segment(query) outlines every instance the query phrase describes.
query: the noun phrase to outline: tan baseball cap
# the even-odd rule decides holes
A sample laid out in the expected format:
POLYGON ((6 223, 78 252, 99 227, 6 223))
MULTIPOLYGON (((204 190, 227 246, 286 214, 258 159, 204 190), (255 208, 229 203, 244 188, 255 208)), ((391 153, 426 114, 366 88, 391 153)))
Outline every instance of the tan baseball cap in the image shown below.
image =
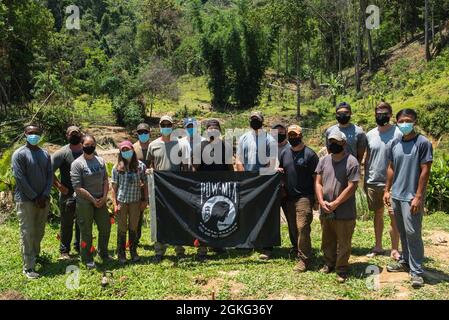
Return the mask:
POLYGON ((329 134, 328 139, 329 140, 333 139, 339 141, 339 142, 343 141, 347 141, 347 138, 345 134, 339 130, 334 130, 329 134))
POLYGON ((173 120, 171 116, 165 115, 166 116, 162 116, 160 119, 159 123, 160 125, 163 121, 167 121, 173 124, 173 120))
POLYGON ((257 111, 253 111, 252 113, 251 111, 250 119, 254 117, 258 118, 259 120, 263 122, 264 120, 263 114, 261 112, 257 111))
POLYGON ((81 133, 81 129, 80 131, 79 127, 75 126, 72 126, 68 127, 68 128, 66 132, 67 135, 70 135, 71 133, 77 131, 75 132, 81 133))
POLYGON ((296 125, 292 125, 288 127, 287 132, 288 133, 293 132, 297 134, 298 135, 300 135, 302 132, 302 128, 300 126, 296 125))

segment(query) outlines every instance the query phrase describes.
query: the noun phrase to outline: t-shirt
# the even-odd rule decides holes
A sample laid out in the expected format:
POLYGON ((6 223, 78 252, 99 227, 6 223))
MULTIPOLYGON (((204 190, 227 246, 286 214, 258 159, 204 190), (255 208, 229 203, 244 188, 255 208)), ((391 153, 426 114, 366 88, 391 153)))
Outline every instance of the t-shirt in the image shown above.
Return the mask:
MULTIPOLYGON (((256 135, 255 131, 251 130, 240 137, 237 147, 237 156, 243 164, 245 171, 258 171, 262 168, 269 166, 270 159, 270 150, 277 150, 277 143, 271 134, 267 134, 265 131, 261 131, 256 135)), ((274 160, 277 157, 277 153, 273 155, 274 160)))
POLYGON ((68 195, 72 195, 74 192, 71 181, 70 173, 71 165, 73 161, 83 154, 82 148, 79 152, 74 152, 70 149, 70 145, 65 145, 60 149, 53 154, 51 158, 53 167, 53 172, 56 172, 59 168, 60 172, 60 178, 61 184, 65 186, 69 191, 68 195))
POLYGON ((49 197, 53 181, 53 173, 50 156, 47 151, 40 148, 33 150, 26 146, 22 146, 13 153, 12 158, 12 170, 16 183, 14 197, 16 202, 26 202, 33 201, 39 197, 49 197))
POLYGON ((233 162, 233 150, 232 146, 228 143, 222 140, 211 143, 208 141, 203 141, 201 144, 201 164, 197 170, 200 171, 231 171, 230 166, 233 162))
POLYGON ((357 158, 359 151, 365 151, 367 144, 367 140, 366 135, 361 127, 355 125, 351 123, 348 127, 340 127, 339 124, 334 125, 327 129, 325 133, 326 145, 327 147, 328 143, 328 138, 330 134, 333 130, 338 130, 345 134, 347 139, 346 150, 350 153, 357 158))
POLYGON ((191 139, 189 138, 191 137, 184 137, 178 140, 181 148, 182 156, 184 164, 188 165, 188 170, 191 171, 192 169, 193 158, 194 156, 193 152, 198 152, 195 159, 200 159, 201 155, 199 153, 201 149, 201 143, 206 140, 205 138, 200 135, 198 135, 191 139))
POLYGON ((288 142, 284 145, 282 145, 278 144, 278 158, 276 160, 276 168, 279 168, 280 160, 281 155, 284 150, 290 148, 291 146, 289 142, 287 141, 288 142))
POLYGON ((149 162, 154 164, 154 169, 161 171, 180 171, 182 162, 182 152, 181 147, 177 139, 172 141, 166 142, 162 141, 160 137, 152 142, 150 144, 148 148, 148 156, 149 162))
POLYGON ((314 195, 314 178, 313 178, 319 159, 316 153, 310 148, 306 146, 303 150, 297 152, 293 151, 291 147, 284 150, 279 159, 279 167, 284 169, 284 173, 286 178, 287 193, 288 199, 295 200, 302 197, 314 195))
MULTIPOLYGON (((80 187, 86 190, 95 198, 101 198, 103 195, 103 190, 104 182, 107 178, 107 174, 105 162, 102 157, 96 156, 90 160, 86 160, 84 156, 81 156, 72 162, 70 174, 71 176, 72 185, 74 189, 80 187)), ((81 197, 77 197, 77 201, 87 201, 81 197)))
POLYGON ((369 156, 365 165, 365 180, 366 184, 378 186, 385 186, 387 169, 389 161, 388 160, 388 149, 393 141, 402 137, 402 134, 397 126, 393 126, 387 131, 381 133, 377 127, 369 131, 367 135, 367 139, 368 143, 367 148, 369 156))
POLYGON ((400 139, 395 140, 391 143, 391 147, 388 151, 388 157, 389 161, 392 161, 394 173, 393 183, 391 191, 391 198, 402 201, 410 201, 415 197, 421 172, 421 165, 433 161, 433 147, 429 140, 422 135, 418 134, 414 139, 407 141, 400 139))
MULTIPOLYGON (((325 201, 331 202, 337 199, 337 198, 343 191, 347 187, 349 182, 356 182, 360 180, 359 164, 357 159, 352 154, 347 154, 342 160, 338 161, 333 160, 332 155, 329 154, 322 158, 320 160, 315 172, 322 177, 323 193, 323 197, 325 201)), ((350 220, 356 218, 356 209, 355 192, 348 200, 340 205, 335 211, 336 219, 341 220, 350 220)))
POLYGON ((149 162, 147 158, 147 156, 148 148, 144 149, 141 146, 140 142, 138 140, 133 146, 138 160, 143 162, 147 168, 149 166, 149 162))

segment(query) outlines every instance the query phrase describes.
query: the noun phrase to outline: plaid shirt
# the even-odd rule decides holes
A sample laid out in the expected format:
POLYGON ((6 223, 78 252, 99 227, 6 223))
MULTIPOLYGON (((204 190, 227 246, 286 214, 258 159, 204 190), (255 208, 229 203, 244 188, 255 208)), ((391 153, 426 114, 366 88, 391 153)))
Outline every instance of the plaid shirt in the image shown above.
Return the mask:
POLYGON ((117 185, 117 200, 122 203, 128 203, 137 202, 141 200, 141 183, 147 184, 147 177, 145 173, 146 167, 144 163, 138 160, 138 172, 118 172, 116 166, 113 167, 112 174, 112 183, 117 185))

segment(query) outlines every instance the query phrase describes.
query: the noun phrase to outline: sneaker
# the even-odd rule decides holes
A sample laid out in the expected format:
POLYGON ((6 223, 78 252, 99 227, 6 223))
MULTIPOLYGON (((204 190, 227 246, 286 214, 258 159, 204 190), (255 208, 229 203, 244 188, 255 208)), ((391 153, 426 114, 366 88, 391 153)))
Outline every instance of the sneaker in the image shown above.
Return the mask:
POLYGON ((264 250, 261 254, 260 252, 259 259, 262 260, 267 260, 271 259, 272 253, 272 252, 268 250, 264 250))
POLYGON ((34 269, 30 269, 26 270, 23 270, 23 274, 29 279, 35 279, 39 278, 40 275, 36 272, 35 271, 34 269))
POLYGON ((411 278, 411 284, 414 289, 416 289, 420 288, 424 286, 424 280, 422 276, 412 275, 411 278))
POLYGON ((95 269, 96 265, 94 261, 86 263, 87 270, 88 269, 95 269))
POLYGON ((397 263, 388 264, 386 268, 388 272, 408 272, 410 271, 410 267, 405 263, 401 262, 397 262, 397 263))
POLYGON ((299 273, 303 273, 303 272, 307 271, 307 267, 306 264, 304 260, 300 259, 297 263, 293 270, 294 271, 299 273))
POLYGON ((106 263, 111 261, 115 259, 110 255, 109 254, 107 255, 101 256, 100 258, 102 263, 106 263))
POLYGON ((325 265, 320 269, 320 273, 328 274, 334 271, 334 267, 331 267, 327 265, 325 265))
POLYGON ((348 276, 347 277, 347 273, 343 272, 338 272, 337 275, 337 282, 340 283, 344 283, 346 280, 348 276))
POLYGON ((59 256, 59 260, 70 260, 71 258, 69 254, 67 253, 61 253, 60 258, 59 256))

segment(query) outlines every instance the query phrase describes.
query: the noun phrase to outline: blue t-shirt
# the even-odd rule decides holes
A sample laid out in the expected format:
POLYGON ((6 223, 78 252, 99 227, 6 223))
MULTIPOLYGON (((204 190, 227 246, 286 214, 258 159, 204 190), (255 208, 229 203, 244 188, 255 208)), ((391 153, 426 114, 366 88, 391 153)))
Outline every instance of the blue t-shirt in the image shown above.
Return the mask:
POLYGON ((259 171, 260 169, 269 165, 271 151, 273 154, 274 161, 278 157, 277 150, 277 143, 272 136, 264 131, 260 131, 256 136, 256 132, 252 130, 241 136, 238 143, 236 155, 244 165, 244 171, 259 171))
POLYGON ((391 198, 402 201, 410 201, 415 197, 421 172, 421 165, 433 161, 433 147, 429 140, 422 135, 418 134, 414 139, 407 141, 400 139, 394 140, 392 143, 388 153, 388 157, 389 161, 392 161, 394 172, 393 183, 391 191, 391 198))

